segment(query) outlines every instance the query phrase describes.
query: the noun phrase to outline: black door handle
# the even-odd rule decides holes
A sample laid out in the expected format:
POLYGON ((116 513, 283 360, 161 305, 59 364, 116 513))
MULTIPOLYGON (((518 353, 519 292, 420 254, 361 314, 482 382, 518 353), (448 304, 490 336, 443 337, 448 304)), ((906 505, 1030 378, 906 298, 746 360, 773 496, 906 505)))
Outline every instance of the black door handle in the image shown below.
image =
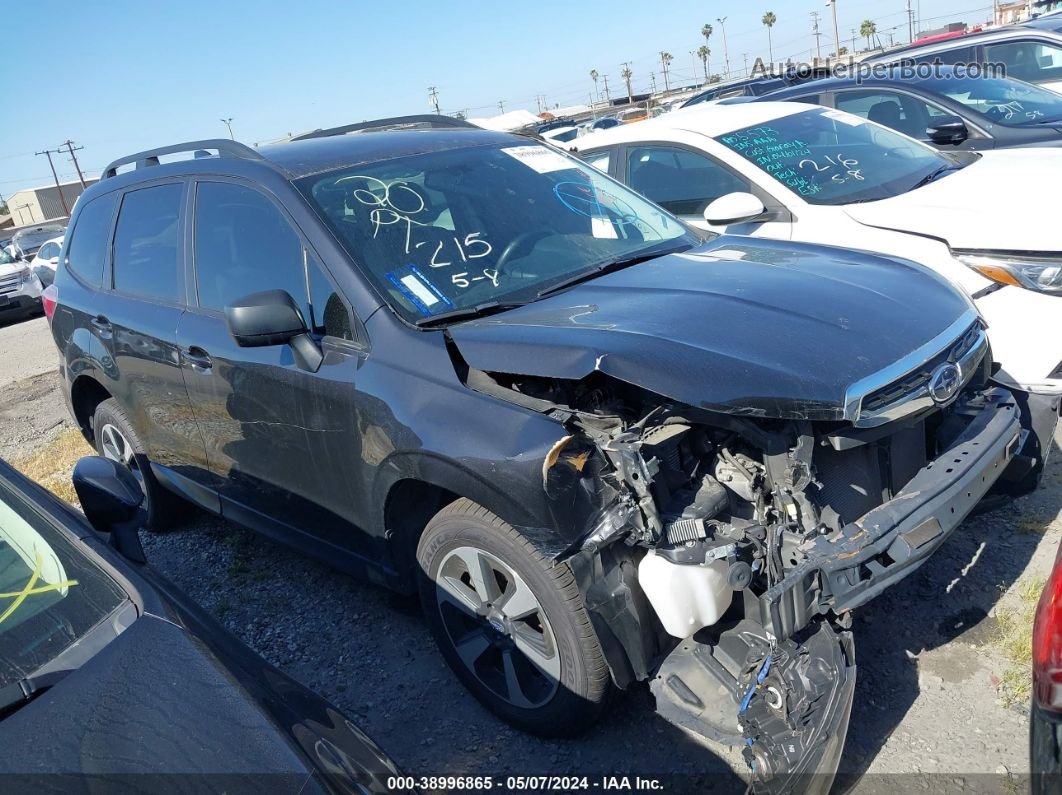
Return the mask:
POLYGON ((103 315, 97 315, 90 320, 91 325, 100 331, 109 333, 112 329, 112 326, 109 320, 103 315))
POLYGON ((193 367, 208 371, 212 366, 212 360, 209 354, 204 350, 197 346, 192 346, 182 352, 183 359, 193 367))

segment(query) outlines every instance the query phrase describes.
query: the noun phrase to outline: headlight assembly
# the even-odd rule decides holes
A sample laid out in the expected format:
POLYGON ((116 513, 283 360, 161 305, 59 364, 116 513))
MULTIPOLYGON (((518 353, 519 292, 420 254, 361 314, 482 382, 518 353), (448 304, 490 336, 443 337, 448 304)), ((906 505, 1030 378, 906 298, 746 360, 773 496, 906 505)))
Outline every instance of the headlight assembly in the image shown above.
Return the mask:
POLYGON ((1055 256, 1049 257, 1019 254, 956 252, 955 256, 961 262, 989 279, 999 283, 1016 286, 1048 294, 1062 295, 1062 257, 1055 256))

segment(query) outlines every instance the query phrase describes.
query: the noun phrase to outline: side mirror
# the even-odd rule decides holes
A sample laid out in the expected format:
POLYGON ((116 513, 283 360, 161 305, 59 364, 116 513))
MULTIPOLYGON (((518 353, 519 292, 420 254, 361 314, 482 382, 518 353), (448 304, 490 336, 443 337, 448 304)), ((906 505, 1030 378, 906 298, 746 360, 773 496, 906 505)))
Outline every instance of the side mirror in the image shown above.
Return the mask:
POLYGON ((957 116, 944 116, 935 121, 932 125, 926 128, 926 136, 932 143, 940 145, 953 145, 962 143, 970 136, 964 120, 957 116))
POLYGON ((305 323, 294 300, 285 290, 271 290, 248 295, 225 307, 226 322, 230 333, 240 347, 261 347, 287 344, 294 337, 308 332, 305 323))
POLYGON ((726 225, 756 220, 766 213, 766 209, 762 201, 751 193, 743 192, 732 192, 716 199, 709 204, 704 211, 704 218, 707 223, 714 225, 726 225))
POLYGON ((147 562, 139 538, 139 528, 142 523, 141 508, 144 497, 141 486, 129 469, 115 461, 97 456, 88 456, 80 459, 75 466, 72 477, 74 488, 85 515, 92 526, 99 533, 109 534, 111 546, 124 557, 133 562, 142 563, 147 562))
POLYGON ((311 336, 297 305, 291 295, 282 290, 271 290, 248 295, 225 307, 227 329, 240 347, 263 347, 288 344, 292 347, 297 364, 302 368, 316 373, 323 360, 321 350, 311 336))

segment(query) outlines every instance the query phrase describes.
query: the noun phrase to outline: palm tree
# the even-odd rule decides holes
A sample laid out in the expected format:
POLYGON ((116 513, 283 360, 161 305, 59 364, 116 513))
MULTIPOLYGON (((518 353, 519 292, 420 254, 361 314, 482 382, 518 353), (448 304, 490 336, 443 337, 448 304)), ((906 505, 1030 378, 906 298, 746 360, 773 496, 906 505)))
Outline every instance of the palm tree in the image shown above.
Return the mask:
POLYGON ((701 31, 701 35, 706 39, 706 45, 710 43, 709 41, 711 36, 713 32, 713 26, 710 24, 703 24, 701 31))
POLYGON ((599 74, 595 68, 590 71, 590 76, 595 86, 595 93, 600 99, 600 94, 598 91, 598 85, 599 74))
POLYGON ((767 11, 762 18, 762 24, 767 27, 769 40, 769 50, 770 60, 773 65, 774 61, 773 56, 773 44, 771 34, 771 30, 777 19, 773 11, 767 11))
POLYGON ((660 56, 662 65, 665 84, 665 94, 669 93, 668 66, 673 60, 673 55, 665 51, 661 51, 660 56))
POLYGON ((702 60, 702 64, 704 69, 705 81, 707 83, 709 78, 708 71, 708 61, 711 51, 709 47, 703 45, 698 48, 697 53, 698 57, 702 60))
POLYGON ((633 102, 633 96, 631 86, 631 78, 633 74, 629 67, 625 67, 621 72, 621 76, 625 81, 628 93, 628 102, 633 102))
POLYGON ((867 49, 871 49, 871 37, 876 34, 876 24, 871 20, 864 20, 861 24, 859 31, 861 36, 864 36, 867 40, 867 49))

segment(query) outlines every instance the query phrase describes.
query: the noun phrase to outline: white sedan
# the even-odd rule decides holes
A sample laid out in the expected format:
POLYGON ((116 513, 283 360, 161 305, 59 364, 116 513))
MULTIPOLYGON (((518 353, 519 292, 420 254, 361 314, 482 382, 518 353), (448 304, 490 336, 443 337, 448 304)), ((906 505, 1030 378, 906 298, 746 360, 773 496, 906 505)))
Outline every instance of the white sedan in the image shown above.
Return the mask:
POLYGON ((913 260, 940 273, 969 294, 987 322, 1000 383, 1042 395, 1062 396, 1062 233, 1056 225, 1058 186, 1062 178, 1062 150, 1039 148, 945 154, 887 128, 842 112, 802 103, 763 103, 690 107, 637 125, 626 125, 582 137, 573 145, 587 161, 622 181, 695 226, 713 231, 803 241, 868 250, 913 260))
POLYGON ((47 287, 53 283, 63 242, 65 236, 60 236, 44 242, 29 264, 33 272, 40 280, 43 286, 47 287))

